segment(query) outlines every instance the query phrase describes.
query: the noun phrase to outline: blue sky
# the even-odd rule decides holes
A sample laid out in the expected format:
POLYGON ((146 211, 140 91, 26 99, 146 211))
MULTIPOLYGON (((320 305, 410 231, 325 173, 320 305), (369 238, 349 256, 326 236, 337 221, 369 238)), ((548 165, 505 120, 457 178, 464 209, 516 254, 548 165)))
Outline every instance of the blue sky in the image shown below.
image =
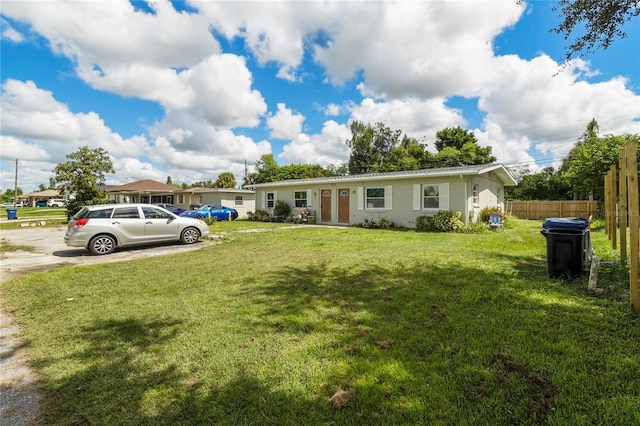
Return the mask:
POLYGON ((338 165, 347 161, 350 121, 382 122, 422 141, 433 151, 436 131, 457 125, 474 132, 482 146, 491 146, 499 162, 535 170, 558 165, 592 118, 598 120, 602 134, 640 133, 640 26, 633 22, 625 27, 630 37, 616 41, 610 49, 585 56, 561 71, 566 41, 548 30, 560 21, 551 1, 486 1, 334 2, 295 1, 235 2, 129 2, 125 1, 31 2, 2 0, 0 190, 14 185, 15 159, 19 160, 19 185, 26 193, 49 181, 54 167, 81 146, 102 147, 111 155, 116 173, 107 177, 107 183, 120 184, 142 179, 165 181, 168 175, 177 183, 216 179, 220 172, 231 171, 240 183, 247 163, 250 170, 261 155, 272 153, 279 164, 306 163, 338 165))

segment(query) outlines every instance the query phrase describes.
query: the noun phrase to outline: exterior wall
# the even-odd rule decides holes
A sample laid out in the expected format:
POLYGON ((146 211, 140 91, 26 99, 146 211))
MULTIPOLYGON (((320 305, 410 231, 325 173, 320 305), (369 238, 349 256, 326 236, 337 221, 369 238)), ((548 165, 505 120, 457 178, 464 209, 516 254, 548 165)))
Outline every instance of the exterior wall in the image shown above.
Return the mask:
POLYGON ((237 209, 239 218, 247 218, 249 212, 255 212, 255 195, 251 193, 210 192, 212 193, 202 193, 202 204, 211 204, 215 203, 223 205, 223 206, 237 209), (242 196, 242 204, 236 204, 236 196, 242 196))
POLYGON ((497 175, 493 172, 485 175, 472 177, 469 181, 468 192, 469 196, 468 201, 470 207, 469 216, 469 221, 474 222, 478 220, 480 211, 486 207, 498 207, 504 211, 504 185, 497 175), (473 203, 473 191, 474 185, 478 185, 478 203, 473 203))
POLYGON ((273 208, 266 208, 266 193, 275 192, 275 200, 282 200, 292 206, 292 215, 297 215, 299 210, 295 206, 294 191, 307 191, 307 208, 311 215, 315 216, 317 223, 350 225, 363 223, 365 219, 376 221, 385 218, 399 226, 415 228, 417 216, 434 216, 439 209, 423 209, 422 204, 422 185, 439 185, 441 189, 441 209, 462 212, 462 219, 466 224, 477 220, 480 210, 485 207, 497 206, 504 207, 498 194, 504 194, 503 184, 496 175, 488 174, 479 176, 417 177, 401 179, 389 179, 336 182, 291 184, 267 188, 261 187, 256 189, 256 209, 263 210, 273 215, 273 208), (385 203, 385 208, 365 208, 366 188, 380 188, 385 187, 385 195, 391 194, 385 203), (338 191, 343 189, 349 190, 348 222, 339 221, 339 196, 338 191), (331 190, 331 202, 330 221, 321 215, 321 198, 323 190, 331 190), (478 203, 474 204, 472 191, 474 183, 478 185, 478 203), (448 188, 448 195, 443 193, 444 187, 448 188), (447 205, 443 205, 445 197, 447 205))

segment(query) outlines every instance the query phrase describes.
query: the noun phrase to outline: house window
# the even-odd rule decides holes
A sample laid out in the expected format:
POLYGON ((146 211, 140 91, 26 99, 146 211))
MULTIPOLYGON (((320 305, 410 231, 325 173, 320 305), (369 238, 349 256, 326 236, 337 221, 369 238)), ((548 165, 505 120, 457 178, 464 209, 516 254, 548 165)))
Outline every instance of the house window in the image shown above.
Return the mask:
POLYGON ((474 183, 472 191, 473 203, 474 205, 478 205, 479 203, 479 185, 474 183))
POLYGON ((235 198, 234 205, 237 206, 243 206, 243 196, 239 195, 238 194, 235 198))
POLYGON ((294 191, 294 204, 296 208, 300 208, 307 207, 307 191, 294 191))
POLYGON ((365 204, 367 209, 385 209, 385 187, 378 187, 376 188, 366 188, 366 197, 365 204))
POLYGON ((425 185, 423 188, 423 209, 440 209, 440 185, 425 185))
POLYGON ((178 194, 178 204, 185 204, 185 198, 184 194, 180 194, 179 196, 178 194))
POLYGON ((267 192, 266 195, 266 208, 271 209, 273 209, 275 206, 275 193, 273 192, 267 192))

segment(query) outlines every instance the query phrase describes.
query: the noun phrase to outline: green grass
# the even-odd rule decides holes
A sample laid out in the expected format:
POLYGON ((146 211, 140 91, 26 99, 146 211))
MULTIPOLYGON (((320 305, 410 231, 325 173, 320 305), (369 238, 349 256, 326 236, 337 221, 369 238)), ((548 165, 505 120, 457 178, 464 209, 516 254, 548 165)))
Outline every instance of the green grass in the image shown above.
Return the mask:
MULTIPOLYGON (((618 266, 604 266, 600 274, 602 292, 587 292, 587 278, 567 281, 546 278, 545 239, 540 234, 541 222, 517 221, 514 228, 497 233, 469 234, 439 234, 343 228, 310 227, 279 229, 259 233, 229 232, 222 243, 190 253, 105 265, 60 268, 17 278, 1 287, 5 307, 18 319, 33 366, 43 380, 43 422, 47 424, 152 425, 249 424, 272 425, 327 424, 411 424, 474 425, 519 424, 640 424, 640 318, 629 310, 628 271, 618 266)), ((592 233, 596 250, 604 259, 616 257, 601 231, 592 233)), ((242 226, 252 222, 215 223, 211 229, 242 226)))
MULTIPOLYGON (((3 221, 0 225, 0 230, 18 229, 26 222, 22 219, 32 219, 34 223, 45 221, 47 227, 66 225, 67 221, 65 208, 52 208, 44 207, 40 208, 22 207, 17 208, 17 220, 3 221)), ((6 209, 0 209, 0 213, 6 220, 6 209)))

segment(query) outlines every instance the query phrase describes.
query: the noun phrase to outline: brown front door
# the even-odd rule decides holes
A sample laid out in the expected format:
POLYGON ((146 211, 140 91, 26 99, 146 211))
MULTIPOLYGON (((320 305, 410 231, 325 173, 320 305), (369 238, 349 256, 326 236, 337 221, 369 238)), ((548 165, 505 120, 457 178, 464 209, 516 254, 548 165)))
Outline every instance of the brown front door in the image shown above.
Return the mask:
POLYGON ((343 189, 338 189, 338 223, 349 223, 349 209, 350 191, 347 187, 343 189))
POLYGON ((321 192, 321 209, 320 222, 331 222, 331 208, 332 210, 331 202, 332 194, 330 189, 322 189, 321 192))

